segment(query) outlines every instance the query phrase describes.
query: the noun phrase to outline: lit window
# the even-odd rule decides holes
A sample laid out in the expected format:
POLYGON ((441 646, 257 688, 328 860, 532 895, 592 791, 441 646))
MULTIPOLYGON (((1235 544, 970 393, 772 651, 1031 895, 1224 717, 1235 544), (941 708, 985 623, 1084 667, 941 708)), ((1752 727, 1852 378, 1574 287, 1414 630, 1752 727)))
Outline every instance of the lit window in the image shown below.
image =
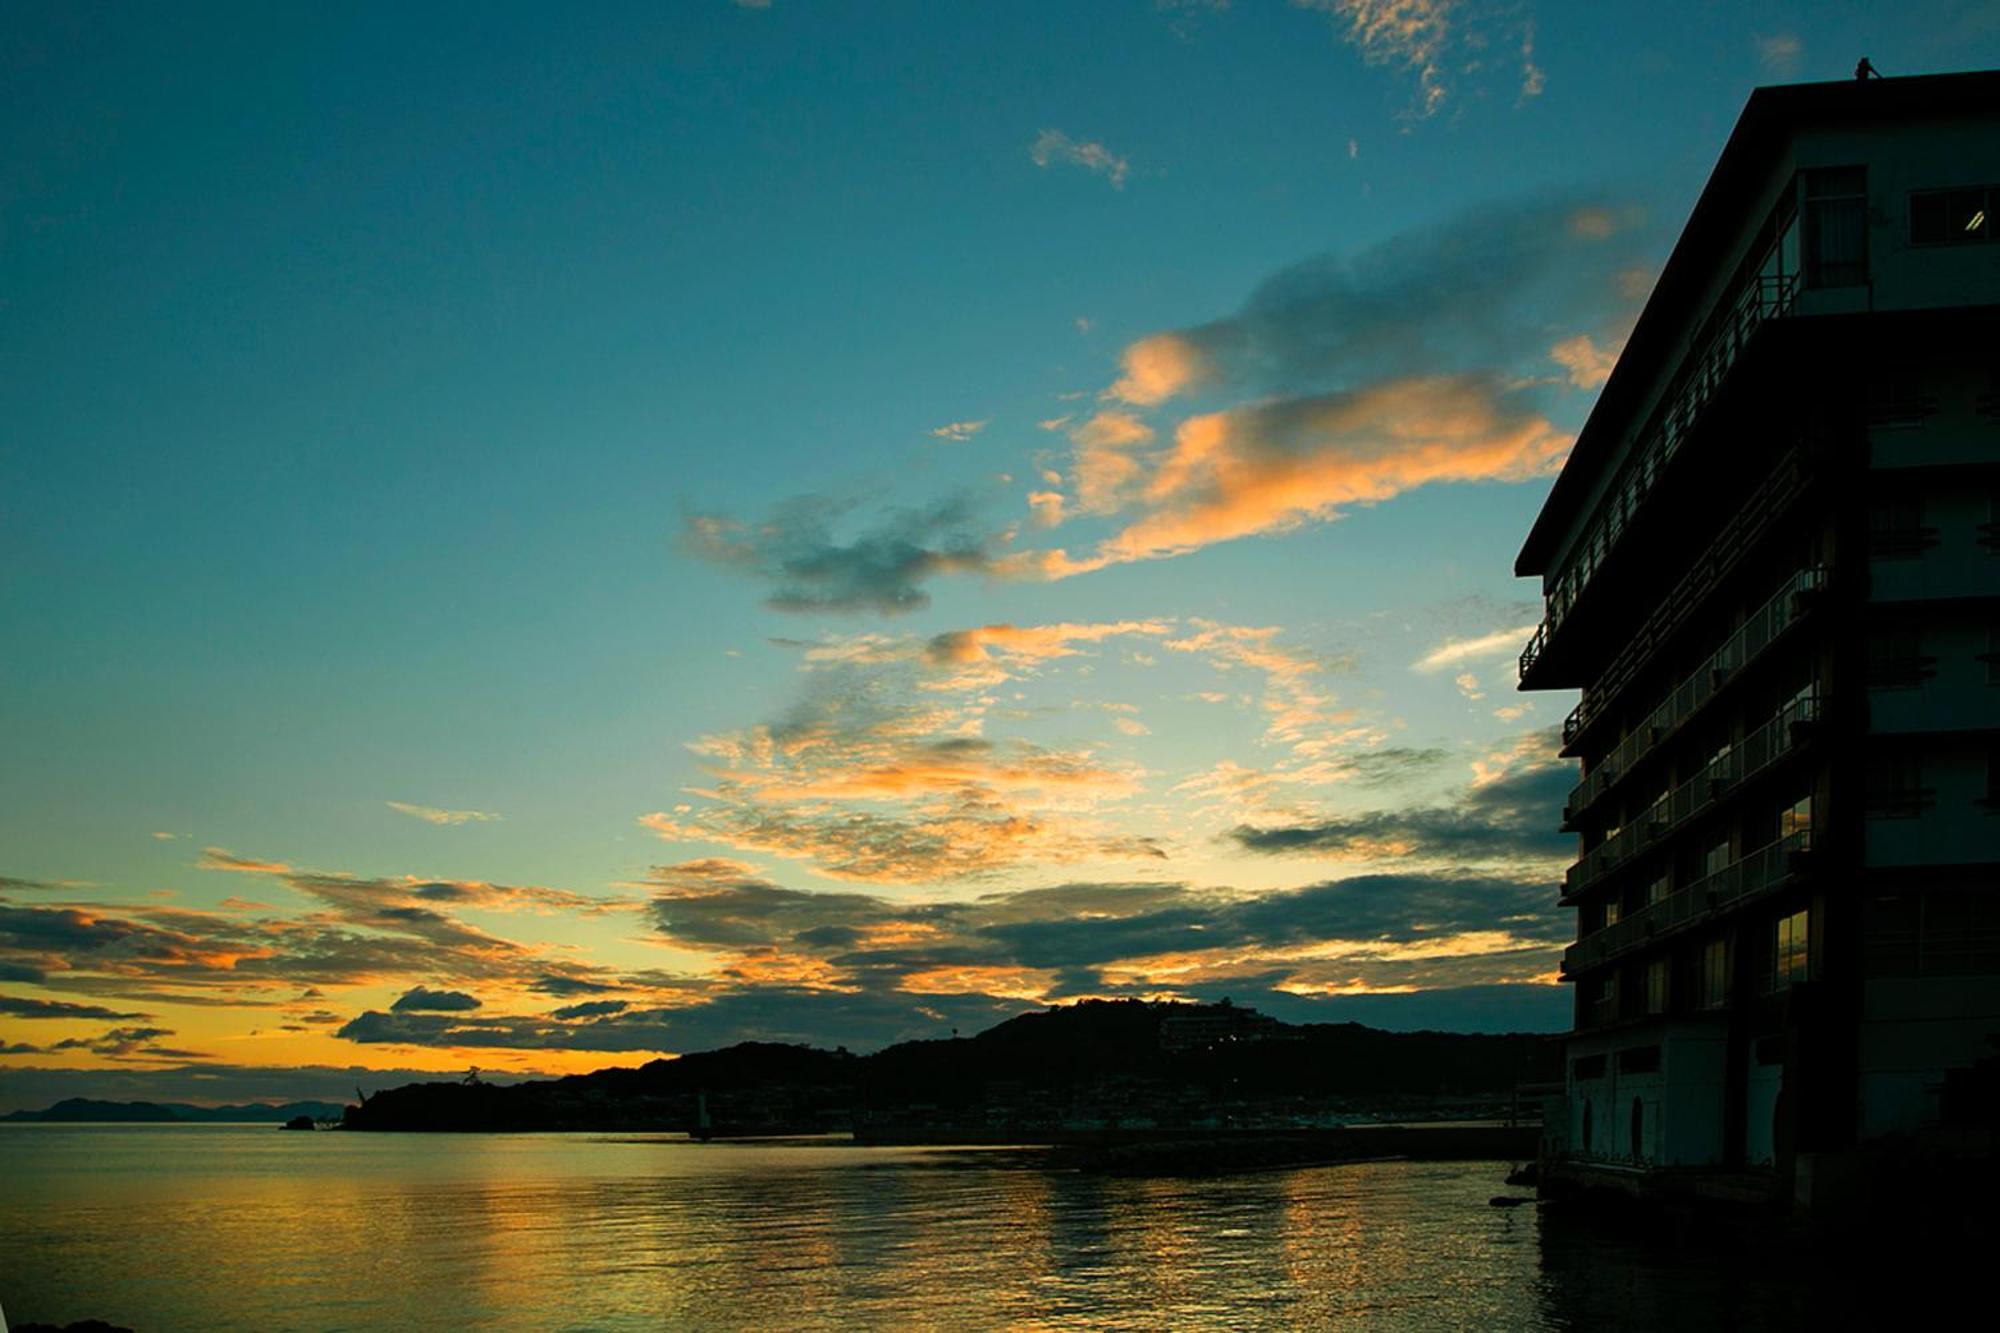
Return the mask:
POLYGON ((1648 905, 1659 903, 1670 895, 1672 886, 1671 873, 1662 873, 1650 882, 1647 889, 1647 901, 1648 905))
POLYGON ((1731 863, 1730 846, 1729 840, 1725 837, 1710 846, 1705 855, 1703 865, 1704 875, 1715 875, 1727 869, 1731 863))
POLYGON ((1809 837, 1812 824, 1812 797, 1808 793, 1780 811, 1778 823, 1778 834, 1781 840, 1796 840, 1803 844, 1809 837))
POLYGON ((1731 775, 1730 761, 1733 753, 1733 744, 1726 741, 1712 752, 1705 771, 1709 778, 1725 782, 1731 775))
POLYGON ((1615 925, 1621 919, 1622 911, 1622 905, 1619 899, 1613 897, 1605 902, 1603 914, 1605 926, 1615 925))
POLYGON ((1804 909, 1783 917, 1776 923, 1774 943, 1773 990, 1780 990, 1808 979, 1810 966, 1809 937, 1809 913, 1804 909))
POLYGON ((1729 992, 1729 952, 1726 938, 1719 938, 1705 943, 1701 959, 1701 1004, 1704 1009, 1720 1008, 1727 1004, 1729 992))
POLYGON ((1668 1011, 1670 964, 1668 959, 1662 958, 1649 962, 1646 972, 1646 1013, 1651 1014, 1661 1014, 1668 1011))
POLYGON ((1913 244, 1931 245, 1979 244, 1991 239, 1993 230, 1990 206, 1995 202, 1993 190, 1987 187, 1912 192, 1910 200, 1910 237, 1913 244))

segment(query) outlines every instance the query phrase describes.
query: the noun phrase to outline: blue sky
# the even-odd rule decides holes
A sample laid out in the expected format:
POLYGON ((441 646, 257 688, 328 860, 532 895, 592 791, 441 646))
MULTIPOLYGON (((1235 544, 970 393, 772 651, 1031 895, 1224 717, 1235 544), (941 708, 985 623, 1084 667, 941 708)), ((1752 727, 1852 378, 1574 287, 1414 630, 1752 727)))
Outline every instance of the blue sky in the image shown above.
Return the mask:
POLYGON ((2000 29, 1985 5, 1481 4, 1468 0, 855 6, 689 2, 666 7, 9 7, 0 128, 0 566, 1 906, 0 1073, 315 1065, 582 1067, 757 1035, 868 1045, 1081 994, 1246 995, 1287 1018, 1560 1027, 1556 723, 1570 699, 1516 697, 1507 660, 1537 612, 1511 556, 1750 87, 1846 74, 1864 52, 1888 75, 1993 65, 2000 29), (418 985, 477 998, 478 1008, 392 1007, 418 985), (607 996, 616 1013, 555 1017, 574 995, 607 996))

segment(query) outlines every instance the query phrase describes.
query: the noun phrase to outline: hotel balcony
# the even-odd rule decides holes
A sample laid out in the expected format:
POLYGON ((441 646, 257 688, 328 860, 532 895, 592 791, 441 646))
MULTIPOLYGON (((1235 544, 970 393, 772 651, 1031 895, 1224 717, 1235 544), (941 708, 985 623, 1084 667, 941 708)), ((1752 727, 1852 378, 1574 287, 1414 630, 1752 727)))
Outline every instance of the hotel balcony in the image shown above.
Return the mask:
MULTIPOLYGON (((1812 603, 1808 595, 1825 588, 1825 570, 1812 566, 1795 574, 1766 602, 1755 610, 1706 662, 1677 685, 1646 720, 1591 769, 1571 792, 1564 807, 1564 827, 1574 827, 1576 820, 1698 715, 1791 627, 1803 620, 1812 603)), ((1581 730, 1582 701, 1563 724, 1565 745, 1581 730)))
MULTIPOLYGON (((1768 531, 1805 495, 1808 481, 1799 448, 1787 453, 1691 562, 1686 575, 1626 639, 1623 647, 1598 674, 1564 724, 1564 751, 1573 753, 1593 727, 1610 717, 1615 703, 1657 653, 1672 643, 1681 627, 1703 607, 1768 531)), ((1811 592, 1824 585, 1823 581, 1799 592, 1811 592)))
POLYGON ((1560 970, 1569 978, 1712 919, 1730 909, 1784 887, 1806 871, 1811 849, 1811 829, 1800 829, 1746 855, 1735 862, 1578 941, 1565 952, 1560 970))
POLYGON ((1715 806, 1744 784, 1796 751, 1807 737, 1810 725, 1820 717, 1820 699, 1810 695, 1795 699, 1739 743, 1711 759, 1700 774, 1665 793, 1639 817, 1600 844, 1570 868, 1565 877, 1564 902, 1568 902, 1618 868, 1715 806))
POLYGON ((1639 436, 1639 441, 1563 571, 1545 592, 1546 616, 1519 659, 1519 676, 1524 688, 1537 688, 1534 673, 1589 583, 1627 531, 1673 457, 1702 422, 1706 411, 1760 326, 1795 310, 1798 292, 1797 274, 1754 277, 1713 314, 1694 349, 1685 360, 1676 382, 1639 436))

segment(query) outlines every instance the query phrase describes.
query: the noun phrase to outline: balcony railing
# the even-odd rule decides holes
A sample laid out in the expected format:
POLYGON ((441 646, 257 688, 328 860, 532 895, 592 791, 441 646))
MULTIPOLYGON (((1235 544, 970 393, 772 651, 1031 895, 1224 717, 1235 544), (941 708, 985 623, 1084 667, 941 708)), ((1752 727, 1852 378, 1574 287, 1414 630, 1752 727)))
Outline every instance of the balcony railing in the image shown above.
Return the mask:
MULTIPOLYGON (((1793 575, 1776 594, 1750 614, 1741 625, 1700 667, 1675 686, 1647 719, 1589 771, 1570 794, 1564 809, 1565 823, 1570 822, 1597 801, 1641 761, 1701 711, 1719 691, 1805 615, 1811 600, 1803 595, 1824 588, 1825 570, 1812 566, 1793 575)), ((1563 736, 1566 745, 1581 730, 1582 702, 1564 723, 1563 736)))
POLYGON ((1804 727, 1820 717, 1820 701, 1816 695, 1797 697, 1738 744, 1712 758, 1698 775, 1666 792, 1638 818, 1575 863, 1565 876, 1565 898, 1581 891, 1709 809, 1740 785, 1798 748, 1804 727))
POLYGON ((1794 448, 1784 456, 1694 559, 1684 575, 1587 689, 1564 723, 1564 746, 1575 744, 1586 729, 1608 713, 1613 703, 1689 617, 1693 616, 1805 490, 1806 474, 1800 449, 1794 448))
POLYGON ((1802 859, 1812 848, 1812 834, 1810 828, 1798 830, 1750 853, 1730 865, 1578 941, 1565 952, 1561 970, 1573 976, 1658 939, 1693 926, 1733 906, 1773 892, 1787 884, 1803 869, 1802 859))
POLYGON ((1767 320, 1791 314, 1797 299, 1797 275, 1758 276, 1745 283, 1731 302, 1713 315, 1700 344, 1684 361, 1676 383, 1652 417, 1562 574, 1547 591, 1545 617, 1518 662, 1524 680, 1546 651, 1548 640, 1559 628, 1585 586, 1626 531, 1642 503, 1659 480, 1666 465, 1690 434, 1756 330, 1767 320))

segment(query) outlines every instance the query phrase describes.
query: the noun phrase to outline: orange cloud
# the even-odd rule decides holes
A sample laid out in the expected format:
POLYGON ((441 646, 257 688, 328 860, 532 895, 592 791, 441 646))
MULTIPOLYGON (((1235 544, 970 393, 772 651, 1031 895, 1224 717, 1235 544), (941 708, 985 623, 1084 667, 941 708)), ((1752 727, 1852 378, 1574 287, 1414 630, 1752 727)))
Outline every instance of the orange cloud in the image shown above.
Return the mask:
POLYGON ((949 671, 942 684, 945 688, 973 688, 995 685, 1047 661, 1081 655, 1077 645, 1095 643, 1114 637, 1135 636, 1161 637, 1172 631, 1172 622, 1161 620, 1084 623, 1062 622, 1036 626, 994 624, 941 633, 928 641, 923 652, 929 664, 949 671))
POLYGON ((1173 651, 1205 656, 1220 669, 1248 668, 1263 673, 1266 683, 1260 706, 1270 715, 1266 733, 1269 740, 1315 749, 1328 738, 1320 734, 1330 725, 1351 723, 1354 714, 1334 709, 1335 697, 1317 689, 1313 683, 1326 669, 1318 660, 1277 647, 1273 641, 1281 632, 1278 627, 1253 627, 1224 625, 1196 618, 1190 622, 1195 632, 1181 638, 1166 640, 1163 646, 1173 651))
POLYGON ((1454 482, 1523 481, 1558 470, 1573 440, 1541 415, 1506 403, 1493 381, 1481 376, 1431 376, 1388 381, 1357 390, 1257 405, 1192 417, 1182 423, 1144 493, 1151 510, 1080 558, 1059 550, 1018 554, 998 567, 1014 577, 1059 578, 1123 563, 1173 557, 1220 542, 1262 533, 1287 531, 1309 521, 1331 519, 1352 506, 1379 503, 1422 485, 1454 482))
POLYGON ((282 876, 292 872, 293 867, 283 862, 265 861, 240 856, 218 847, 209 847, 204 849, 197 866, 203 869, 282 876))
POLYGON ((1623 343, 1600 348, 1588 334, 1580 334, 1560 341, 1550 348, 1549 356, 1567 371, 1570 383, 1576 388, 1588 390, 1601 386, 1609 376, 1622 349, 1623 343))
POLYGON ((1068 432, 1073 446, 1071 469, 1080 510, 1090 513, 1107 513, 1125 504, 1145 474, 1145 461, 1134 452, 1154 439, 1154 430, 1133 413, 1114 410, 1096 412, 1068 432))
POLYGON ((452 826, 480 822, 497 822, 503 818, 499 814, 474 810, 456 810, 431 807, 399 801, 391 800, 384 803, 391 809, 417 819, 440 826, 452 826))
POLYGON ((1216 373, 1211 359, 1199 346, 1181 334, 1166 332, 1140 339, 1126 347, 1121 358, 1122 376, 1109 388, 1107 397, 1138 406, 1153 406, 1208 382, 1216 373))

